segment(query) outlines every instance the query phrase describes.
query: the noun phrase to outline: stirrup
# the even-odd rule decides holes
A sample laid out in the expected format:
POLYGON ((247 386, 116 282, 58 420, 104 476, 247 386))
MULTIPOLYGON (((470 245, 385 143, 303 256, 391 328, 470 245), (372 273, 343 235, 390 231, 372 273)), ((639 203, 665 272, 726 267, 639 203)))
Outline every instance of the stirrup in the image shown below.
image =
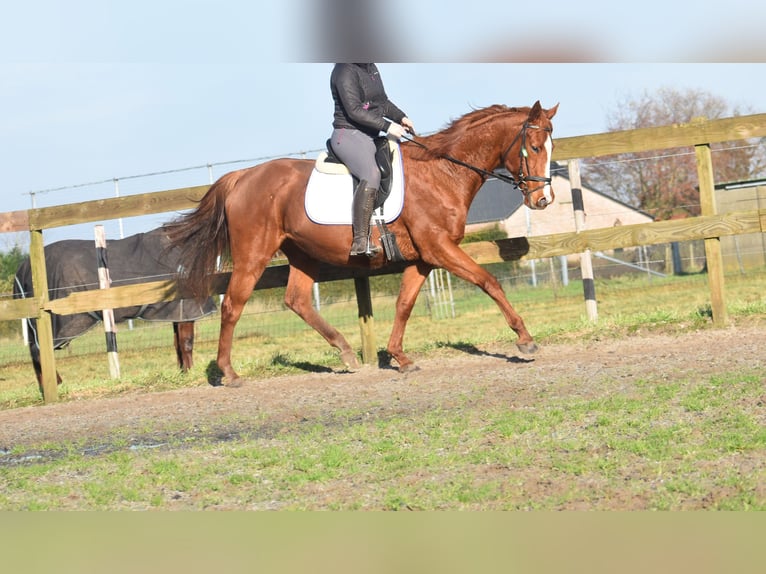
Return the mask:
POLYGON ((367 242, 366 249, 364 250, 355 251, 352 245, 352 249, 350 252, 350 256, 360 256, 365 255, 370 258, 372 258, 381 253, 382 249, 381 247, 372 244, 372 242, 368 240, 367 242))

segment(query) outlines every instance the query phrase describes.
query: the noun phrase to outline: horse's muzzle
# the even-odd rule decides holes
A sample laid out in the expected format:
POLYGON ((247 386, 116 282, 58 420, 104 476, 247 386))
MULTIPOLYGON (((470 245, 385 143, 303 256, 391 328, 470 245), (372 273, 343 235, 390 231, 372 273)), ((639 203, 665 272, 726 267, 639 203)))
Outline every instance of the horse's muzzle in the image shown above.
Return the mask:
POLYGON ((542 210, 546 208, 551 203, 546 197, 541 197, 535 202, 531 201, 531 197, 529 201, 525 201, 525 203, 530 209, 535 210, 542 210))
POLYGON ((555 196, 553 192, 552 188, 546 185, 543 189, 543 193, 537 200, 534 205, 534 209, 542 210, 554 202, 555 196))

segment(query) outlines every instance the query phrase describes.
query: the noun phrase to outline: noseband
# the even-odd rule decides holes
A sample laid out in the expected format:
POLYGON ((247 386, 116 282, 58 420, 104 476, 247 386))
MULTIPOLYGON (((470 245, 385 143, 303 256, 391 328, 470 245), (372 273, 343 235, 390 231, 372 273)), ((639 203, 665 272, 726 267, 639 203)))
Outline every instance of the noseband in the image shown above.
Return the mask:
POLYGON ((521 138, 521 144, 519 154, 519 173, 516 179, 494 172, 493 173, 496 177, 513 185, 520 190, 525 197, 541 188, 551 184, 553 178, 528 175, 524 174, 525 166, 528 173, 529 171, 529 164, 528 153, 526 143, 526 135, 527 129, 543 129, 552 134, 552 128, 542 128, 539 126, 525 122, 517 135, 501 156, 501 165, 505 165, 508 154, 518 139, 521 138), (538 182, 542 184, 530 190, 527 182, 538 182))
MULTIPOLYGON (((543 129, 552 134, 552 128, 542 128, 537 125, 524 122, 520 130, 500 157, 500 165, 505 166, 508 155, 517 141, 521 138, 521 144, 519 154, 519 172, 516 177, 496 171, 488 171, 453 157, 446 154, 439 155, 444 159, 472 170, 481 176, 483 181, 492 176, 511 185, 520 191, 525 198, 539 189, 551 184, 553 178, 528 175, 524 175, 524 169, 529 170, 528 152, 526 148, 526 135, 527 129, 543 129), (529 189, 528 182, 537 182, 541 184, 531 189, 529 189)), ((405 139, 424 149, 429 149, 425 145, 406 136, 405 139)))

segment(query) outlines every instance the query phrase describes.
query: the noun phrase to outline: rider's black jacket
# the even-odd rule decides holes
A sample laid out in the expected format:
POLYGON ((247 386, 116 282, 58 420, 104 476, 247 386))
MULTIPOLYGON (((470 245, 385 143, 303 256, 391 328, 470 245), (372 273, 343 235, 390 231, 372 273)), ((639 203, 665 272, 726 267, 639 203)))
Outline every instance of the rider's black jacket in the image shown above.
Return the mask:
POLYGON ((360 130, 373 137, 388 130, 391 122, 401 123, 406 114, 387 98, 377 66, 373 63, 349 63, 345 64, 336 64, 331 74, 331 91, 335 106, 333 128, 351 128, 360 130))

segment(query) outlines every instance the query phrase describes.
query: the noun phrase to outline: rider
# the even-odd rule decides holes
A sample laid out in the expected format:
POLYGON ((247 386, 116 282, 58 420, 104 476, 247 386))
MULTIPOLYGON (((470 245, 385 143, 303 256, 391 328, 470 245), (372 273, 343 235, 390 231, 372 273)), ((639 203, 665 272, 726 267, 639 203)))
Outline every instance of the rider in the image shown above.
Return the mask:
POLYGON ((334 107, 333 130, 330 143, 333 152, 348 168, 358 181, 353 197, 352 214, 353 240, 350 251, 350 256, 363 255, 372 257, 381 251, 380 247, 370 245, 370 220, 381 177, 375 157, 376 148, 373 139, 382 132, 398 140, 408 131, 414 133, 413 123, 386 95, 377 66, 373 63, 338 63, 333 68, 330 81, 334 107))

